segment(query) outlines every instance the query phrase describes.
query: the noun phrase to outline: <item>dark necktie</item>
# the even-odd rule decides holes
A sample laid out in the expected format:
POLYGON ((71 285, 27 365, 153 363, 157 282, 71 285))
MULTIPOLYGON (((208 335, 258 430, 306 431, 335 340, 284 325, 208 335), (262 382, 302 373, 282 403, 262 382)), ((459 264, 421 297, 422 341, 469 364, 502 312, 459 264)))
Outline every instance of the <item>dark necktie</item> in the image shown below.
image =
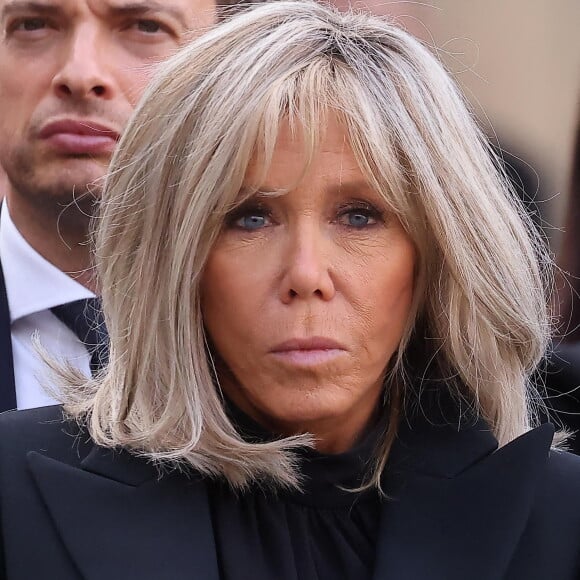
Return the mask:
POLYGON ((52 313, 71 330, 86 347, 91 357, 90 366, 93 377, 108 361, 108 336, 98 298, 88 298, 50 308, 52 313))

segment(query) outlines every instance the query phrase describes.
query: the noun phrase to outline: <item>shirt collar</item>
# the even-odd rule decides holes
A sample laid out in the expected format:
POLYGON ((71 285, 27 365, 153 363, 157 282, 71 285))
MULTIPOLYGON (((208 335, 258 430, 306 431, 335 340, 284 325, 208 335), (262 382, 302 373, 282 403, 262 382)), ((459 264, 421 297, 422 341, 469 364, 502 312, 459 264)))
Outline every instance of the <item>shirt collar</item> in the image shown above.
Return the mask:
POLYGON ((18 230, 11 218, 6 200, 4 200, 0 214, 0 261, 3 270, 11 321, 12 324, 17 320, 34 313, 50 309, 55 306, 83 299, 95 297, 93 293, 56 267, 39 254, 24 238, 18 230))

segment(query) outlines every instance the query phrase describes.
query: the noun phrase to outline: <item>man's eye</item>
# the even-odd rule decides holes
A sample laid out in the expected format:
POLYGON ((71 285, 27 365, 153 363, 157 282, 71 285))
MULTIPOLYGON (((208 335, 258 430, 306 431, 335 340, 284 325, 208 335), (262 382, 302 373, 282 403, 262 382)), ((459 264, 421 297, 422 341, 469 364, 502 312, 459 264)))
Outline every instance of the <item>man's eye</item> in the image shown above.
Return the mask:
POLYGON ((164 31, 163 26, 158 22, 154 20, 139 20, 135 23, 135 27, 141 32, 149 34, 155 34, 164 31))
POLYGON ((31 32, 45 29, 48 25, 47 21, 43 18, 38 17, 34 18, 28 18, 22 19, 15 23, 12 28, 14 31, 18 31, 31 32))

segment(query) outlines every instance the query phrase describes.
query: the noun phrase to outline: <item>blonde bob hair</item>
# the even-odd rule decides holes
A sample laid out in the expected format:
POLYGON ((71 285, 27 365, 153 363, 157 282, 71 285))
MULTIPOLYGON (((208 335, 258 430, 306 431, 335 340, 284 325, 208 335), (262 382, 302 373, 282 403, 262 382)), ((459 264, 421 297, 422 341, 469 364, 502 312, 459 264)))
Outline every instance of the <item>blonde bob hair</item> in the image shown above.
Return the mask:
POLYGON ((343 13, 311 1, 280 1, 248 9, 190 44, 165 63, 141 101, 121 141, 105 186, 95 239, 97 271, 111 344, 109 366, 93 381, 68 373, 64 401, 67 412, 85 424, 97 445, 127 448, 163 465, 192 467, 205 475, 225 477, 237 489, 253 481, 295 486, 299 481, 293 450, 309 440, 304 434, 263 443, 245 442, 228 418, 213 366, 200 308, 200 277, 225 217, 240 201, 240 190, 249 162, 258 155, 266 168, 273 153, 281 120, 288 119, 306 142, 305 164, 316 146, 328 111, 338 114, 363 173, 412 238, 418 254, 413 313, 386 378, 388 427, 367 484, 378 485, 415 374, 406 355, 419 342, 437 375, 487 421, 501 446, 528 430, 532 422, 529 376, 545 352, 549 328, 545 292, 545 252, 492 160, 490 150, 454 84, 435 57, 420 42, 387 21, 363 14, 343 13))

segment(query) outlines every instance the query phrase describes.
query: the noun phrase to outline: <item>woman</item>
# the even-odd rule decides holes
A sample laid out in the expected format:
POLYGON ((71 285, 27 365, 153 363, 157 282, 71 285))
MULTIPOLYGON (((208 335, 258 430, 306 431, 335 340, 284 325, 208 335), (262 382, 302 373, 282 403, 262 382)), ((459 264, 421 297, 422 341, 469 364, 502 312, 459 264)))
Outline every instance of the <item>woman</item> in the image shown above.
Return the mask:
POLYGON ((577 578, 580 570, 580 508, 576 499, 580 465, 575 457, 551 449, 553 430, 547 425, 533 430, 533 393, 526 379, 544 353, 548 327, 543 286, 546 263, 541 246, 490 160, 485 143, 452 82, 429 52, 404 32, 373 17, 336 12, 311 2, 278 2, 243 13, 191 45, 170 60, 138 108, 113 163, 98 224, 96 258, 111 346, 108 368, 94 381, 68 373, 64 378, 64 416, 60 407, 5 415, 0 420, 0 498, 5 578, 172 579, 515 579, 577 578))

